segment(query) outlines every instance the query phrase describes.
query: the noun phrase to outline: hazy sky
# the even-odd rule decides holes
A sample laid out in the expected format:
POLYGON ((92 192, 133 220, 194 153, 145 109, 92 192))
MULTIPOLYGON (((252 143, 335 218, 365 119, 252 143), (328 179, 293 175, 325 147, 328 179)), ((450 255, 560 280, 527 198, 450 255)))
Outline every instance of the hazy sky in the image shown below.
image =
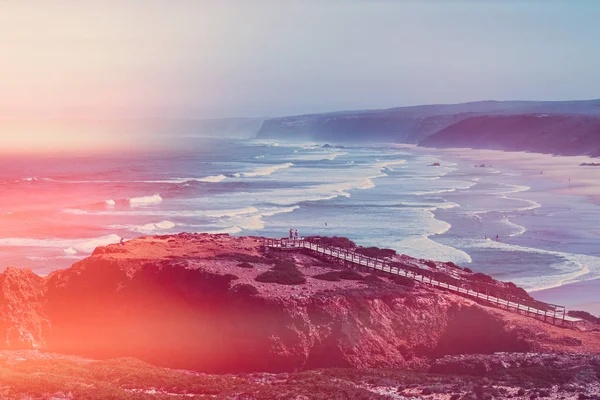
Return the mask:
POLYGON ((600 98, 600 1, 401 1, 320 0, 284 1, 120 0, 116 1, 4 0, 0 4, 0 116, 95 116, 187 116, 191 117, 272 116, 346 109, 376 108, 429 103, 448 103, 487 99, 537 99, 550 100, 600 98))

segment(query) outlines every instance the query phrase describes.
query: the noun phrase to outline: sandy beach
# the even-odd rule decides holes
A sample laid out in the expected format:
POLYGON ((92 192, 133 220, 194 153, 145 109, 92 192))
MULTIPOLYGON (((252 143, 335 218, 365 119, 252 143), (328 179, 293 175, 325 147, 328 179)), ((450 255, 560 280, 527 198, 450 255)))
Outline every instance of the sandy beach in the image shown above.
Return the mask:
POLYGON ((522 152, 509 152, 498 150, 484 150, 464 148, 454 149, 428 149, 447 157, 463 160, 468 160, 476 164, 483 164, 493 167, 509 167, 516 168, 523 172, 523 177, 528 175, 532 177, 538 175, 542 178, 550 179, 561 184, 561 187, 554 190, 556 193, 585 196, 593 200, 596 204, 600 205, 600 166, 579 166, 583 163, 599 163, 599 159, 586 156, 558 156, 546 154, 522 152))

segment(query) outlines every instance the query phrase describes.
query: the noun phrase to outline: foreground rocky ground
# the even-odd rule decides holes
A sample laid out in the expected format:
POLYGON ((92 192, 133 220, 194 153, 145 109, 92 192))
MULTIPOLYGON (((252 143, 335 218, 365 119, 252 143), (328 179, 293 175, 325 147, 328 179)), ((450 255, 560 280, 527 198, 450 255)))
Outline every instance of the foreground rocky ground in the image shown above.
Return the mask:
MULTIPOLYGON (((586 398, 598 393, 600 338, 597 324, 582 324, 578 330, 564 329, 422 285, 406 279, 351 270, 306 253, 262 250, 259 238, 184 234, 134 239, 125 244, 98 248, 91 257, 43 278, 27 270, 9 268, 0 275, 0 346, 3 350, 0 380, 6 398, 22 396, 67 398, 172 398, 178 396, 237 399, 438 398, 528 398, 539 397, 586 398), (187 372, 152 367, 148 364, 198 372, 187 372), (236 374, 240 375, 206 375, 202 373, 236 374), (73 355, 104 361, 90 361, 73 355)), ((481 287, 491 292, 527 297, 524 290, 454 265, 383 253, 377 255, 433 275, 441 273, 470 287, 481 287)), ((360 249, 371 254, 380 249, 360 249)))
POLYGON ((427 399, 448 400, 511 399, 600 399, 600 356, 543 354, 536 353, 459 356, 448 356, 437 361, 426 371, 410 371, 395 369, 326 369, 274 374, 262 373, 213 375, 156 367, 132 358, 123 358, 100 361, 29 351, 2 351, 0 355, 0 398, 5 399, 144 399, 178 399, 278 400, 283 399, 308 400, 375 399, 380 400, 427 399))

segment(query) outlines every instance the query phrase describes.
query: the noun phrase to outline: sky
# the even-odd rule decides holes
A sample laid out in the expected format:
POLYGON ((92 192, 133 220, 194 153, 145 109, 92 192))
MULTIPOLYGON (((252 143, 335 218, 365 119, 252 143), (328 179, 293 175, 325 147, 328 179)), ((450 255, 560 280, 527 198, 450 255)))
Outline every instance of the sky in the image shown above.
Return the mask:
POLYGON ((220 1, 186 0, 117 0, 94 1, 54 0, 0 1, 0 119, 174 117, 203 118, 277 116, 348 109, 382 108, 415 104, 452 103, 489 99, 502 100, 560 100, 600 98, 600 1, 504 1, 300 0, 244 0, 220 1))

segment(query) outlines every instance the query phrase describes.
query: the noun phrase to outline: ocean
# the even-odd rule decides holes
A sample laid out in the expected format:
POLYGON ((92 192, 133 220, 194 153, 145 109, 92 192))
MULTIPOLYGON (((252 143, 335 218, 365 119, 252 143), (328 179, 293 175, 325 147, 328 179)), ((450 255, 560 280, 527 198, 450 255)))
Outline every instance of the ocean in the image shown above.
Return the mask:
POLYGON ((347 236, 360 245, 391 248, 414 257, 453 262, 519 285, 530 291, 570 285, 600 278, 599 206, 582 196, 549 193, 558 183, 513 168, 490 166, 480 167, 435 150, 391 145, 323 147, 322 143, 287 143, 271 141, 196 138, 188 136, 184 151, 131 154, 60 156, 36 156, 4 158, 0 161, 0 266, 30 267, 34 272, 44 275, 89 256, 95 247, 141 236, 193 232, 284 237, 292 227, 301 235, 347 236))

